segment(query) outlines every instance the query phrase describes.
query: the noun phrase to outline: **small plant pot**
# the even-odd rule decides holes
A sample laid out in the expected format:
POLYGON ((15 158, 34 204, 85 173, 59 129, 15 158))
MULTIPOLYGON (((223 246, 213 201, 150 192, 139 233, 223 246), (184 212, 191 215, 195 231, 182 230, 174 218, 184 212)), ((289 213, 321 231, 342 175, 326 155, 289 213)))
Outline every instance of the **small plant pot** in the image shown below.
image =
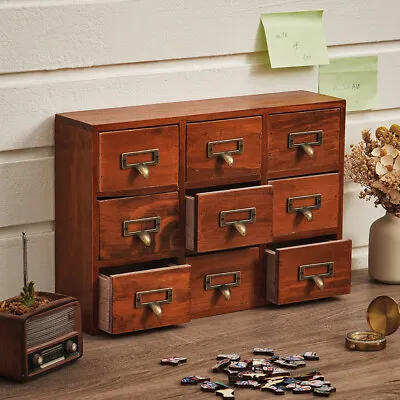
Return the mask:
MULTIPOLYGON (((43 292, 36 292, 35 296, 47 298, 51 301, 29 312, 19 315, 4 312, 0 312, 0 376, 20 381, 45 373, 73 360, 80 358, 82 354, 82 344, 81 311, 79 302, 75 299, 65 295, 43 292)), ((15 300, 19 296, 5 300, 7 301, 15 300)))

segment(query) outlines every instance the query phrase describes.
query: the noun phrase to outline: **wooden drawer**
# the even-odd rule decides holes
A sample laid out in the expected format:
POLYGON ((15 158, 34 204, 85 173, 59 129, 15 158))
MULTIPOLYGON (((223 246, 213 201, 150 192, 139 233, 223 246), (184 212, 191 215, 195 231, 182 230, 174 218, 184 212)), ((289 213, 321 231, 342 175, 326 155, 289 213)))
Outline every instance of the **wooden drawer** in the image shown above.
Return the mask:
POLYGON ((269 117, 268 122, 268 177, 272 178, 301 175, 339 170, 340 162, 340 108, 326 110, 276 114, 269 117), (313 155, 306 153, 311 151, 313 155))
POLYGON ((98 201, 99 211, 99 231, 100 245, 99 256, 101 260, 107 260, 139 255, 158 254, 170 252, 179 248, 178 224, 179 212, 178 192, 169 193, 98 201))
POLYGON ((178 179, 178 155, 179 145, 177 125, 161 126, 161 127, 101 132, 99 136, 99 192, 105 194, 115 192, 131 192, 138 189, 174 185, 177 189, 178 179), (148 172, 148 177, 144 178, 148 172))
POLYGON ((310 234, 319 235, 321 231, 337 228, 339 217, 339 174, 332 174, 318 175, 307 177, 301 177, 271 181, 273 188, 274 203, 273 222, 273 238, 288 237, 292 236, 297 238, 310 236, 310 234))
POLYGON ((161 261, 157 263, 134 266, 140 270, 134 272, 125 271, 129 268, 112 269, 99 275, 99 328, 106 332, 114 334, 184 323, 190 320, 190 265, 168 266, 161 261), (156 315, 161 309, 161 315, 156 315), (156 268, 161 265, 165 267, 156 268))
POLYGON ((270 242, 272 238, 272 185, 254 187, 199 193, 194 196, 186 196, 186 248, 193 251, 201 252, 253 245, 270 242))
POLYGON ((265 270, 264 266, 260 264, 259 248, 257 247, 243 249, 188 257, 185 261, 192 266, 191 274, 192 312, 192 318, 196 318, 201 317, 248 309, 264 304, 265 300, 265 270))
POLYGON ((242 178, 246 180, 260 180, 262 118, 263 117, 249 117, 206 122, 193 123, 187 124, 186 182, 191 183, 201 183, 206 186, 219 184, 232 178, 242 178))
POLYGON ((267 300, 276 304, 283 304, 333 296, 350 293, 351 273, 351 251, 352 247, 350 239, 329 242, 278 248, 274 251, 267 249, 267 300))

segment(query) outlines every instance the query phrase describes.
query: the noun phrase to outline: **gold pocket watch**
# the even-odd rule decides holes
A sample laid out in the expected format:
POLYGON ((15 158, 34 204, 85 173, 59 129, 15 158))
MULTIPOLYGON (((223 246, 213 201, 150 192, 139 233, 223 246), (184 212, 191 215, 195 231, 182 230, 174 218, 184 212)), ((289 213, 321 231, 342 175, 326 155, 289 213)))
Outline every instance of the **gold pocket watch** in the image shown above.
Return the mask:
POLYGON ((362 351, 376 351, 384 349, 386 346, 386 336, 387 336, 395 332, 400 326, 400 303, 391 297, 387 296, 379 296, 372 301, 369 306, 367 312, 367 321, 371 329, 372 330, 364 330, 349 332, 346 336, 345 344, 348 349, 362 351))

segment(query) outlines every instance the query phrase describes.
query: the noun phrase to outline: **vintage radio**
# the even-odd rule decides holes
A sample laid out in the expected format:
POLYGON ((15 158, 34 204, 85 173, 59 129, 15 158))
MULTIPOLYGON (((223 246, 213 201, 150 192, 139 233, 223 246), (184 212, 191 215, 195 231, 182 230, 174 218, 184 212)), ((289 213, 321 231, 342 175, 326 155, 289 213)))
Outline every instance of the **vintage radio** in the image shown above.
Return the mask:
POLYGON ((24 286, 21 295, 0 302, 0 309, 5 304, 21 303, 22 296, 28 295, 29 299, 48 299, 48 303, 44 302, 41 305, 23 310, 21 314, 17 313, 0 312, 0 376, 22 381, 47 372, 81 357, 83 348, 82 343, 82 323, 80 303, 74 298, 66 295, 44 292, 35 292, 33 281, 28 284, 27 261, 27 240, 25 232, 22 233, 24 286))
POLYGON ((58 294, 43 292, 36 292, 40 296, 45 296, 53 301, 30 313, 19 315, 0 313, 0 376, 22 381, 34 376, 42 374, 81 357, 83 348, 82 343, 81 311, 79 302, 74 298, 58 294))

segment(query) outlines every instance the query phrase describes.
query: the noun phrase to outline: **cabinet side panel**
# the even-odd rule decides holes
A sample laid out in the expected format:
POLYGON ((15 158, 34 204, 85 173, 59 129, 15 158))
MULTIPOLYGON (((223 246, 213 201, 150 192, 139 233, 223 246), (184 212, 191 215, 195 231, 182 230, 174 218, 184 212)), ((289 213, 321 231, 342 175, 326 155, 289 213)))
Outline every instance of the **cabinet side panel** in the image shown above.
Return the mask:
POLYGON ((56 292, 76 297, 80 302, 82 310, 83 328, 85 332, 93 334, 97 328, 94 312, 94 301, 93 246, 96 235, 93 229, 93 204, 94 200, 93 175, 93 147, 92 132, 84 129, 76 124, 72 125, 64 117, 56 116, 55 149, 55 262, 56 292))

